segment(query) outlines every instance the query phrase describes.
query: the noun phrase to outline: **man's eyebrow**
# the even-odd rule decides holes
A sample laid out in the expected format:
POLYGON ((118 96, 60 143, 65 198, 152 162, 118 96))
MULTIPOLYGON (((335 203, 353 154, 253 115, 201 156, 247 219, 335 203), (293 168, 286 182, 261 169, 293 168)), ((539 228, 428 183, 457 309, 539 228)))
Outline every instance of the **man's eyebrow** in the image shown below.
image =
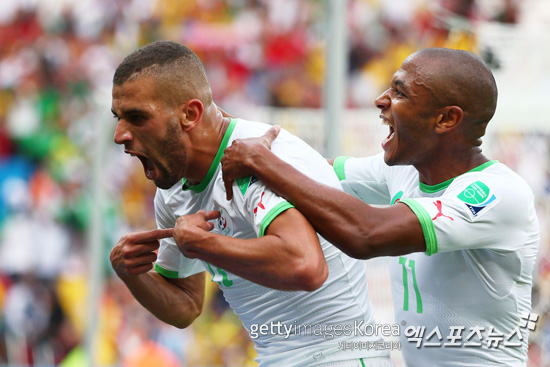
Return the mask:
MULTIPOLYGON (((126 110, 123 109, 120 111, 122 115, 144 115, 148 113, 144 110, 137 108, 130 108, 126 110)), ((111 112, 116 116, 118 116, 118 114, 113 110, 115 109, 111 108, 111 112)))
POLYGON ((394 82, 394 83, 396 87, 400 87, 402 89, 406 92, 408 90, 403 81, 398 79, 397 78, 394 82))

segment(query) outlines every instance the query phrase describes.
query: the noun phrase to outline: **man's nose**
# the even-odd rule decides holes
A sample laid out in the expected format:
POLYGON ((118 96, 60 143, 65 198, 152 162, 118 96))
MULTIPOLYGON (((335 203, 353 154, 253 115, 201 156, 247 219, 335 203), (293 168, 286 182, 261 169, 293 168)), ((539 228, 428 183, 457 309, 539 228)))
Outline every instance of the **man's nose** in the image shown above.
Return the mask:
POLYGON ((388 93, 389 93, 389 89, 385 91, 380 95, 380 96, 376 98, 375 103, 376 107, 380 109, 380 110, 384 110, 388 108, 390 104, 390 99, 388 93))
POLYGON ((120 120, 117 125, 115 130, 114 137, 114 142, 117 144, 123 144, 128 141, 132 140, 132 135, 126 124, 121 120, 120 120))

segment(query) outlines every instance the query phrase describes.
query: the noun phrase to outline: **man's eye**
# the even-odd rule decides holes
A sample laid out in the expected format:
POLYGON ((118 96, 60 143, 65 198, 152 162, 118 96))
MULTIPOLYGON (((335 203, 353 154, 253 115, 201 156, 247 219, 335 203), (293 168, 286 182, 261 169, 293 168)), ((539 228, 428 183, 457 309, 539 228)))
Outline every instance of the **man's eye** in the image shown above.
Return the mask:
POLYGON ((120 118, 118 116, 113 114, 113 118, 117 119, 117 121, 120 121, 120 118))
POLYGON ((141 122, 145 120, 145 116, 139 115, 133 115, 129 117, 128 120, 132 122, 137 123, 141 122))

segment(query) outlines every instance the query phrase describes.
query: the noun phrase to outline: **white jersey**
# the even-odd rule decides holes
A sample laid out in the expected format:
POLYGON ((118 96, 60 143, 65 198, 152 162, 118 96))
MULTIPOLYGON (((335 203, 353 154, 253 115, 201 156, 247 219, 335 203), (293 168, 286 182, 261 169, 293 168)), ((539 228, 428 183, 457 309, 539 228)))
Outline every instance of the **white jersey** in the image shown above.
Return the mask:
MULTIPOLYGON (((328 265, 329 273, 328 280, 317 290, 312 292, 275 290, 257 284, 203 261, 183 257, 174 241, 170 238, 161 240, 155 270, 166 277, 181 278, 206 270, 212 275, 212 280, 218 283, 228 303, 240 319, 254 342, 258 355, 256 360, 260 366, 304 366, 335 361, 385 356, 389 356, 389 350, 382 348, 360 349, 351 350, 340 343, 353 342, 371 342, 370 347, 383 339, 378 335, 366 335, 373 333, 365 326, 374 324, 372 308, 368 297, 364 262, 352 259, 322 238, 320 242, 328 265)), ((227 201, 221 170, 220 160, 226 147, 236 139, 260 136, 265 133, 270 125, 233 119, 226 132, 213 163, 204 180, 198 185, 190 187, 184 182, 166 190, 158 189, 155 199, 155 211, 159 228, 172 228, 178 216, 195 213, 199 210, 220 210, 221 216, 215 223, 215 233, 245 239, 261 237, 273 219, 292 205, 274 193, 254 177, 237 180, 233 185, 233 200, 227 201)), ((298 138, 283 130, 272 145, 273 152, 283 159, 308 175, 333 187, 342 188, 331 167, 322 156, 298 138)))
POLYGON ((539 228, 534 206, 534 197, 530 188, 520 177, 504 165, 496 161, 491 161, 446 182, 433 186, 420 183, 418 172, 413 166, 387 166, 381 154, 373 157, 355 158, 340 157, 335 160, 334 168, 341 181, 345 191, 371 204, 393 204, 398 201, 406 204, 417 216, 423 230, 427 248, 426 253, 416 253, 391 258, 392 291, 396 320, 402 326, 400 339, 406 364, 410 367, 425 366, 451 367, 466 366, 526 366, 528 331, 537 315, 531 315, 530 321, 532 278, 539 240, 539 228))

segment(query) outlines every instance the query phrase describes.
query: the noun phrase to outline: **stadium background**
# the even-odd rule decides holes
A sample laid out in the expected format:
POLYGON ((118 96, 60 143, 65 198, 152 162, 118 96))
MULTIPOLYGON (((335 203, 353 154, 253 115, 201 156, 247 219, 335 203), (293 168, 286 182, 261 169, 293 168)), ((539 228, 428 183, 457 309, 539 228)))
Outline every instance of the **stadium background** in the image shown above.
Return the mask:
MULTIPOLYGON (((109 112, 112 74, 124 55, 149 42, 160 39, 177 40, 190 46, 204 61, 217 104, 236 116, 283 125, 323 152, 326 141, 323 110, 327 17, 325 0, 271 0, 115 0, 0 0, 0 365, 20 366, 37 365, 87 366, 85 355, 92 345, 96 366, 253 366, 255 352, 246 333, 213 284, 209 284, 205 313, 189 328, 183 331, 160 323, 140 307, 110 269, 107 254, 123 232, 155 227, 152 203, 155 188, 144 177, 140 163, 125 156, 111 139, 115 123, 109 112), (101 258, 99 268, 90 261, 95 254, 101 258), (92 287, 90 279, 102 280, 92 287)), ((468 49, 481 55, 492 66, 500 91, 498 111, 484 141, 485 153, 515 169, 534 189, 542 233, 541 245, 534 278, 533 311, 541 316, 530 340, 529 367, 550 367, 550 102, 550 3, 545 0, 391 0, 349 0, 346 20, 349 36, 345 104, 347 108, 340 118, 340 155, 364 155, 376 153, 388 129, 380 124, 372 101, 383 90, 405 56, 421 47, 438 46, 468 49)), ((386 259, 368 260, 368 281, 378 323, 393 323, 386 259)), ((393 355, 400 366, 399 353, 393 355)))

